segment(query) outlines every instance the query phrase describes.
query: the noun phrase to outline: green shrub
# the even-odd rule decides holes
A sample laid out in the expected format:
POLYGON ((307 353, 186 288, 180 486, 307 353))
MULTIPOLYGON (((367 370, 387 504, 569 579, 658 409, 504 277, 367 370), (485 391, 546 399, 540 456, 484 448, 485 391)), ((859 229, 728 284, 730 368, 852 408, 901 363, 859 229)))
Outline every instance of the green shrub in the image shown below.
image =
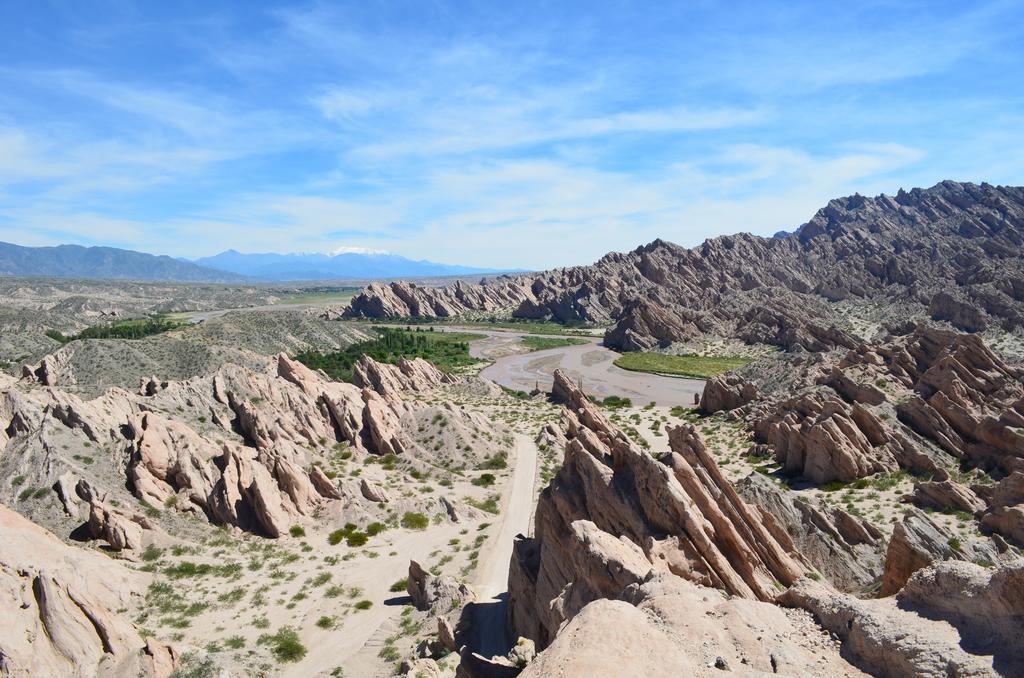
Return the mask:
POLYGON ((297 632, 291 626, 283 626, 274 634, 264 634, 259 637, 258 643, 268 645, 272 653, 279 661, 288 662, 300 661, 307 653, 306 647, 300 642, 297 632))
POLYGON ((423 530, 427 528, 429 524, 429 519, 424 514, 417 512, 405 512, 402 517, 400 525, 407 529, 423 530))
POLYGON ((391 585, 389 589, 390 592, 403 592, 407 590, 408 578, 403 578, 398 580, 391 585))
POLYGON ((477 466, 477 470, 502 470, 507 468, 507 453, 501 452, 493 455, 487 458, 477 466))
POLYGON ((365 545, 368 540, 367 534, 357 531, 349 534, 346 540, 347 545, 351 547, 357 547, 365 545))
POLYGON ((353 607, 358 610, 366 610, 371 608, 373 603, 369 600, 363 600, 357 602, 353 607))
POLYGON ((384 531, 386 527, 383 523, 377 522, 373 522, 366 526, 366 533, 370 536, 375 536, 380 533, 384 531))
POLYGON ((488 487, 492 486, 496 482, 496 478, 493 474, 489 473, 483 473, 482 475, 472 480, 472 484, 477 486, 484 487, 488 487))
POLYGON ((299 538, 305 536, 305 532, 304 528, 298 525, 294 525, 289 529, 289 533, 292 537, 299 538))

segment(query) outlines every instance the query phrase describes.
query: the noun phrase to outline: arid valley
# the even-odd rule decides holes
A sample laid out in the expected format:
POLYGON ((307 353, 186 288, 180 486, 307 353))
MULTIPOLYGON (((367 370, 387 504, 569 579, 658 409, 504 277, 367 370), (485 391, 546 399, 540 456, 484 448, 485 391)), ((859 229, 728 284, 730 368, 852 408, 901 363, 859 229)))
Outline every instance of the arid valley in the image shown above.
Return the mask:
POLYGON ((510 676, 783 674, 788 675, 1019 675, 1024 533, 1024 267, 1024 191, 947 183, 903 198, 839 199, 786 239, 718 238, 690 251, 660 241, 587 267, 469 281, 372 284, 363 289, 5 279, 4 348, 0 574, 7 597, 0 665, 8 675, 510 676), (897 245, 908 228, 944 244, 925 276, 897 245))
POLYGON ((132 0, 0 1, 0 678, 860 678, 1024 678, 1024 78, 1024 3, 1019 0, 700 1, 278 0, 158 3, 132 0))

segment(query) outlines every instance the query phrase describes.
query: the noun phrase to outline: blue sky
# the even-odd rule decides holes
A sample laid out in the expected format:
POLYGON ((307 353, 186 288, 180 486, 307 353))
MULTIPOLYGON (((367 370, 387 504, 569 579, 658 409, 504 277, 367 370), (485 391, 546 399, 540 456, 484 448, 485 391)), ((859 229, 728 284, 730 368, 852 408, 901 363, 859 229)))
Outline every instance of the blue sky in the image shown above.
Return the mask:
POLYGON ((242 251, 330 251, 342 246, 383 249, 410 257, 479 266, 539 268, 582 263, 662 237, 686 245, 736 230, 766 234, 800 225, 830 198, 857 192, 874 195, 951 179, 1020 185, 1024 178, 1024 2, 1012 2, 454 2, 434 1, 325 3, 4 2, 0 8, 0 240, 25 244, 103 244, 194 258, 232 247, 242 251))

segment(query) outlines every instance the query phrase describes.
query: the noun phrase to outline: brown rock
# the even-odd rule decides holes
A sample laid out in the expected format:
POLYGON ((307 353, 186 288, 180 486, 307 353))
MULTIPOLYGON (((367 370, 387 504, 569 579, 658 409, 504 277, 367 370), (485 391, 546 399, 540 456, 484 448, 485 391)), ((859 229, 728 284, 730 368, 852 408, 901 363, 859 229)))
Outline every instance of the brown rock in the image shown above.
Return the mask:
POLYGON ((731 373, 727 373, 710 378, 706 383, 700 403, 700 411, 707 414, 736 409, 754 400, 758 394, 756 386, 746 381, 738 375, 731 373))
POLYGON ((430 611, 436 614, 445 614, 450 610, 474 599, 474 593, 464 584, 456 581, 452 578, 447 576, 435 576, 425 570, 416 561, 410 560, 407 582, 407 591, 415 607, 422 611, 430 611))

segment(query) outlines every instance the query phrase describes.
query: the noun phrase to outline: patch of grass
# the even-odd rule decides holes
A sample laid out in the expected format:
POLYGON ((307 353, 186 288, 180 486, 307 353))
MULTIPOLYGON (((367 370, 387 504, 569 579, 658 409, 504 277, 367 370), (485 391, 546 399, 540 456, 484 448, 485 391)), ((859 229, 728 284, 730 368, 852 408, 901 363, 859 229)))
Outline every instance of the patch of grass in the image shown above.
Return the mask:
POLYGON ((159 560, 163 553, 163 550, 151 544, 140 554, 141 560, 148 562, 153 562, 159 560))
POLYGON ((353 606, 357 610, 367 610, 371 608, 373 604, 372 601, 363 599, 358 602, 353 606))
POLYGON ((576 345, 581 345, 589 343, 586 339, 567 337, 547 337, 525 336, 521 339, 522 345, 531 351, 537 351, 576 345))
POLYGON ((296 630, 289 626, 283 626, 274 634, 264 634, 259 637, 257 643, 268 645, 272 653, 280 662, 293 662, 301 660, 307 654, 307 649, 300 641, 296 630))
POLYGON ((407 578, 402 578, 393 583, 389 588, 389 592, 404 592, 407 590, 408 580, 407 578))
POLYGON ((321 616, 316 623, 317 627, 326 630, 332 629, 335 625, 335 619, 330 616, 321 616))
POLYGON ((507 468, 507 454, 503 452, 499 452, 485 459, 485 460, 476 466, 477 470, 502 470, 507 468))
POLYGON ((356 531, 351 533, 347 536, 346 541, 347 545, 351 547, 357 547, 365 545, 368 540, 368 535, 363 532, 356 531))
POLYGON ((402 527, 408 529, 423 530, 427 528, 429 524, 429 519, 424 514, 417 512, 405 512, 402 517, 400 523, 402 527))
POLYGON ((614 365, 627 370, 707 379, 721 373, 736 369, 751 363, 752 359, 743 357, 705 356, 686 355, 678 356, 656 353, 633 352, 624 354, 614 361, 614 365))
POLYGON ((632 403, 631 398, 612 395, 606 397, 596 402, 606 409, 619 409, 632 407, 632 403))
POLYGON ((499 513, 498 501, 499 495, 493 494, 488 496, 485 500, 480 501, 469 497, 465 498, 465 502, 478 509, 488 513, 497 514, 499 513))
POLYGON ((304 528, 298 525, 293 525, 289 530, 289 534, 293 537, 297 538, 304 537, 306 533, 305 532, 304 528))
POLYGON ((246 644, 246 639, 242 636, 237 635, 227 638, 224 642, 225 646, 230 649, 235 649, 235 650, 243 648, 246 644))

